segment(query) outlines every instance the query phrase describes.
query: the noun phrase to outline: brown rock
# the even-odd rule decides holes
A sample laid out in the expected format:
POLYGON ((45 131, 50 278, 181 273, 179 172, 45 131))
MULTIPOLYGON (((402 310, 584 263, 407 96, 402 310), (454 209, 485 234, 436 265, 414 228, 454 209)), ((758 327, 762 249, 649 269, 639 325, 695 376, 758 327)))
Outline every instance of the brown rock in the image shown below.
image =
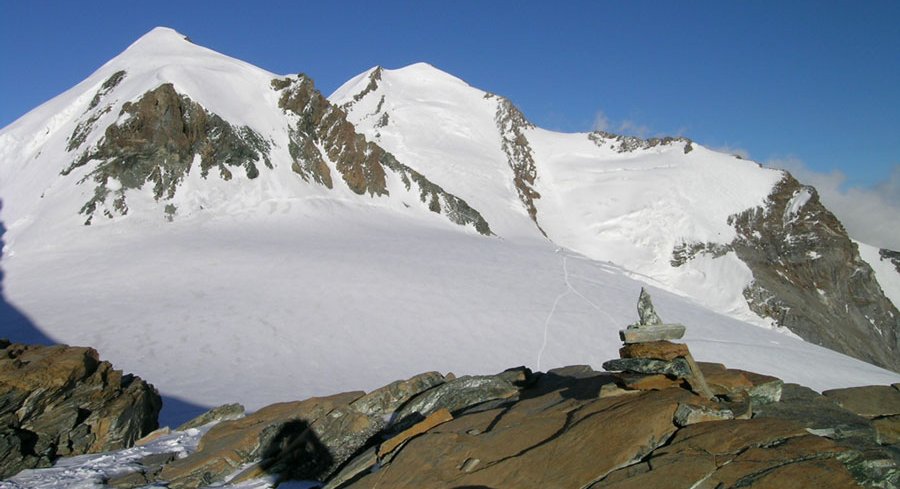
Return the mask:
MULTIPOLYGON (((530 488, 561 487, 584 487, 620 466, 635 462, 666 441, 675 429, 671 420, 678 403, 695 396, 683 389, 641 392, 633 395, 604 398, 574 396, 571 392, 581 392, 562 387, 521 400, 508 407, 459 417, 410 440, 398 450, 389 465, 346 486, 351 488, 380 487, 457 487, 473 486, 530 488)), ((609 382, 606 378, 582 380, 596 383, 596 390, 609 382)))
POLYGON ((731 369, 727 369, 724 365, 716 363, 698 362, 698 366, 704 375, 708 385, 714 394, 718 396, 724 396, 735 392, 748 391, 754 386, 741 371, 731 369))
MULTIPOLYGON (((636 394, 640 392, 640 390, 634 390, 622 388, 617 385, 613 383, 608 383, 610 384, 605 384, 600 387, 598 395, 599 398, 613 397, 630 394, 636 394)), ((652 388, 647 390, 653 390, 652 388)))
POLYGON ((807 435, 806 431, 800 424, 775 418, 756 418, 748 420, 733 420, 726 423, 699 423, 684 428, 678 431, 668 447, 663 449, 663 453, 668 453, 684 451, 703 452, 719 456, 730 455, 735 455, 748 447, 770 445, 790 438, 807 435))
POLYGON ((420 374, 406 380, 399 380, 371 392, 350 404, 357 410, 365 414, 384 413, 391 413, 395 411, 405 402, 421 392, 445 382, 445 377, 437 372, 420 374))
POLYGON ((200 427, 212 422, 217 421, 236 419, 243 417, 245 413, 245 409, 243 405, 236 403, 232 403, 216 407, 184 423, 175 429, 178 431, 183 431, 194 428, 200 427))
POLYGON ((453 417, 446 408, 442 408, 437 411, 429 415, 422 421, 382 443, 378 450, 378 457, 382 457, 391 452, 403 443, 415 436, 422 434, 439 425, 453 419, 453 417))
POLYGON ((657 450, 650 456, 648 465, 636 471, 631 468, 619 469, 589 488, 641 489, 662 487, 711 489, 721 487, 818 487, 829 488, 858 487, 846 467, 837 459, 848 451, 830 440, 806 434, 796 429, 799 425, 748 422, 726 421, 693 425, 679 431, 668 446, 657 450), (782 474, 781 478, 771 478, 772 473, 782 474), (809 486, 809 482, 817 482, 820 486, 809 486))
POLYGON ((58 457, 126 448, 158 426, 157 417, 161 407, 161 399, 153 387, 136 377, 114 370, 108 362, 101 361, 96 351, 90 348, 64 346, 31 346, 19 344, 7 344, 0 352, 0 446, 0 478, 14 474, 23 469, 49 465, 58 457))
MULTIPOLYGON (((765 474, 782 466, 792 466, 800 470, 799 462, 832 459, 848 450, 837 445, 833 441, 813 435, 805 435, 786 440, 773 446, 751 446, 725 464, 720 458, 720 468, 709 478, 710 482, 722 484, 726 487, 756 487, 750 484, 762 479, 765 474)), ((839 480, 846 481, 842 474, 852 480, 846 468, 840 462, 835 466, 827 466, 816 469, 816 465, 805 468, 806 476, 820 477, 837 476, 839 480)), ((824 487, 854 487, 841 485, 828 485, 824 487)))
POLYGON ((890 386, 879 386, 868 386, 829 390, 822 392, 822 394, 847 409, 863 417, 872 418, 884 416, 891 416, 900 414, 900 391, 890 386))
POLYGON ((309 444, 314 453, 309 454, 311 462, 319 462, 318 467, 301 467, 318 476, 333 465, 333 460, 321 460, 328 452, 311 432, 310 423, 325 416, 341 406, 345 406, 362 396, 363 392, 351 392, 323 398, 314 398, 303 401, 273 404, 241 419, 224 421, 214 426, 201 440, 196 452, 183 459, 177 460, 166 466, 160 474, 160 480, 169 481, 170 488, 194 488, 220 481, 241 466, 254 461, 269 458, 269 463, 276 464, 277 455, 293 444, 300 442, 309 444))
POLYGON ((822 460, 811 460, 785 465, 777 466, 753 479, 746 487, 753 489, 780 489, 788 487, 826 489, 842 489, 861 488, 844 465, 836 459, 830 458, 822 460))
POLYGON ((672 457, 660 459, 653 459, 652 471, 649 464, 640 464, 638 471, 631 466, 617 470, 593 485, 588 489, 644 489, 667 488, 687 488, 698 487, 706 489, 706 486, 696 486, 695 484, 714 472, 717 467, 715 457, 707 454, 697 453, 685 458, 678 458, 672 457))
POLYGON ((193 488, 220 482, 240 467, 249 466, 238 476, 246 481, 263 473, 274 474, 279 480, 296 479, 326 480, 385 428, 386 420, 392 412, 419 394, 445 382, 439 373, 431 372, 402 381, 397 381, 369 393, 353 392, 327 397, 271 405, 243 418, 223 421, 211 428, 201 440, 196 452, 167 466, 160 475, 160 479, 168 481, 171 488, 193 488))
POLYGON ((148 444, 158 439, 171 433, 171 429, 167 426, 166 427, 160 428, 148 434, 134 443, 135 446, 143 446, 148 444))
POLYGON ((622 387, 631 390, 658 390, 681 387, 684 382, 680 379, 673 379, 665 375, 659 374, 647 375, 623 373, 619 375, 622 387))
POLYGON ((776 377, 735 369, 729 369, 719 363, 696 362, 711 390, 716 396, 733 397, 742 393, 747 393, 756 404, 766 404, 779 401, 781 395, 782 381, 776 377))
POLYGON ((707 384, 704 375, 689 352, 684 358, 688 362, 691 374, 684 378, 690 384, 691 390, 706 399, 712 399, 714 396, 707 384))
POLYGON ((689 352, 687 345, 680 343, 673 343, 669 341, 654 341, 650 342, 625 344, 619 351, 621 358, 643 358, 670 361, 676 358, 686 356, 689 352))
POLYGON ((887 445, 900 443, 900 415, 896 415, 873 420, 872 424, 876 431, 876 442, 883 445, 887 445))

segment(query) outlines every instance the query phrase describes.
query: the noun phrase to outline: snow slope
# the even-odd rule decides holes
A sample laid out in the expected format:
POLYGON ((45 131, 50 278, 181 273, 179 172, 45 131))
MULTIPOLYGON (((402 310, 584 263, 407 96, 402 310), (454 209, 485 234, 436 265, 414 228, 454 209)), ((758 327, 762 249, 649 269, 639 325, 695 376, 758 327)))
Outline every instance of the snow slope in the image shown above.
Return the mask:
MULTIPOLYGON (((528 126, 520 128, 534 159, 537 175, 535 188, 542 197, 536 200, 537 222, 552 242, 594 259, 616 263, 640 277, 677 294, 692 297, 716 311, 761 326, 770 324, 750 311, 742 292, 752 279, 751 271, 732 252, 717 258, 702 255, 677 268, 670 263, 675 246, 694 243, 730 244, 736 233, 727 222, 729 216, 762 204, 783 173, 729 155, 713 152, 693 142, 687 150, 684 141, 621 152, 614 141, 586 133, 565 134, 528 126)), ((347 108, 350 118, 365 134, 414 167, 432 176, 449 190, 476 204, 501 236, 532 236, 537 232, 513 186, 513 172, 501 147, 501 133, 495 117, 503 101, 423 62, 396 70, 374 68, 346 82, 329 99, 347 108)))
MULTIPOLYGON (((687 340, 696 358, 774 375, 818 389, 900 381, 900 376, 771 330, 751 327, 710 290, 745 278, 730 258, 698 259, 680 275, 665 275, 667 265, 641 255, 643 248, 662 250, 679 239, 720 241, 728 238, 717 213, 711 221, 689 221, 705 202, 660 188, 674 183, 705 193, 721 215, 754 204, 756 192, 729 188, 735 178, 762 190, 771 183, 761 173, 743 174, 747 162, 727 161, 701 148, 677 158, 678 146, 614 156, 582 135, 562 135, 525 127, 529 144, 542 162, 540 184, 561 201, 539 200, 537 218, 555 244, 544 237, 522 207, 494 119, 500 101, 424 64, 383 74, 382 88, 356 101, 350 113, 361 129, 407 164, 482 212, 497 236, 485 237, 429 211, 396 180, 389 181, 390 198, 359 196, 339 184, 332 190, 304 182, 289 170, 286 120, 269 85, 274 75, 194 45, 172 30, 157 28, 82 83, 0 131, 0 220, 3 224, 2 282, 4 301, 30 318, 31 328, 59 342, 97 347, 104 359, 155 384, 166 397, 163 423, 177 423, 199 407, 239 401, 252 410, 272 402, 374 387, 430 369, 459 374, 495 372, 519 364, 542 370, 569 364, 599 364, 618 355, 618 329, 634 321, 637 292, 648 282, 662 318, 688 325, 687 340), (246 125, 272 141, 273 168, 253 180, 204 178, 193 172, 174 196, 183 213, 170 224, 152 210, 159 207, 147 189, 135 190, 129 215, 85 226, 77 211, 92 189, 76 183, 84 174, 59 175, 74 157, 65 144, 106 79, 121 69, 128 74, 108 96, 111 109, 99 118, 84 145, 98 143, 106 126, 120 119, 120 105, 165 82, 232 124, 246 125), (618 211, 639 219, 629 226, 604 213, 609 201, 588 205, 592 185, 594 194, 617 200, 618 211), (364 116, 377 110, 381 94, 390 117, 386 126, 364 116), (694 176, 721 170, 722 184, 708 188, 694 176), (662 174, 643 189, 631 178, 652 169, 662 174)), ((368 80, 366 73, 345 85, 347 97, 368 80)), ((28 333, 3 324, 0 335, 15 338, 28 333)))
POLYGON ((886 296, 896 305, 900 305, 900 272, 898 272, 890 260, 884 259, 879 255, 879 248, 859 242, 855 242, 858 248, 861 258, 867 262, 872 268, 880 285, 886 296))
MULTIPOLYGON (((355 389, 370 389, 429 369, 460 374, 494 372, 519 364, 540 370, 568 364, 599 364, 618 355, 618 330, 636 319, 635 302, 641 284, 619 269, 536 240, 503 240, 458 232, 436 223, 417 222, 378 208, 322 200, 300 206, 287 201, 255 214, 202 217, 151 226, 124 221, 115 226, 80 227, 62 240, 67 246, 24 249, 3 261, 7 300, 28 314, 39 328, 59 342, 94 346, 116 366, 153 382, 167 396, 206 406, 238 401, 253 409, 274 402, 355 389)), ((687 341, 698 360, 724 362, 730 366, 768 373, 818 389, 900 381, 898 375, 772 331, 755 327, 712 312, 686 299, 652 288, 661 317, 688 325, 687 341)))

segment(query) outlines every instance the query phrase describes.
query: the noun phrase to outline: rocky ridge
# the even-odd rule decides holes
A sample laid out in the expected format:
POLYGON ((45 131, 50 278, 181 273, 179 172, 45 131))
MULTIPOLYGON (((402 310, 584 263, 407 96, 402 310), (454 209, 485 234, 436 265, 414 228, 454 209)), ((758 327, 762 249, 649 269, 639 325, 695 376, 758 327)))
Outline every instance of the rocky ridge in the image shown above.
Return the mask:
POLYGON ((94 349, 61 345, 47 347, 16 344, 0 340, 0 435, 0 478, 6 478, 24 469, 49 466, 60 457, 115 450, 131 446, 134 442, 157 428, 157 421, 162 402, 155 388, 137 377, 115 370, 107 361, 101 361, 94 349))
POLYGON ((388 195, 385 172, 391 172, 399 176, 407 190, 417 186, 420 199, 431 211, 445 215, 453 222, 460 225, 472 225, 480 234, 492 235, 488 224, 478 211, 472 208, 463 200, 447 192, 410 167, 401 163, 392 155, 374 143, 367 141, 346 118, 345 112, 331 103, 316 90, 311 79, 302 74, 293 79, 277 79, 272 81, 272 88, 281 92, 279 107, 294 118, 289 132, 291 140, 289 150, 294 161, 291 169, 307 181, 312 180, 327 187, 332 188, 332 177, 323 156, 331 160, 347 185, 354 192, 361 195, 380 196, 388 195))
MULTIPOLYGON (((184 430, 200 428, 204 432, 196 451, 181 459, 176 452, 147 456, 101 481, 104 487, 129 488, 146 486, 180 488, 249 484, 259 481, 318 480, 323 488, 408 487, 499 487, 620 488, 642 487, 705 488, 834 487, 897 488, 900 481, 900 424, 900 385, 841 389, 819 393, 772 377, 700 362, 694 375, 702 376, 709 394, 698 395, 696 382, 678 372, 596 371, 587 366, 570 366, 541 373, 518 367, 495 375, 455 377, 430 371, 368 392, 353 392, 272 405, 243 417, 239 405, 222 406, 178 428, 184 430)), ((624 345, 621 356, 666 364, 690 355, 685 344, 657 341, 624 345)), ((95 358, 91 350, 50 346, 45 354, 95 358)), ((69 376, 57 367, 37 377, 59 383, 69 376)), ((134 410, 123 410, 120 419, 142 420, 134 410)), ((110 450, 122 445, 97 442, 92 449, 110 450)), ((104 399, 105 409, 122 405, 116 399, 104 399)), ((37 353, 37 348, 18 345, 11 349, 37 353)), ((7 465, 7 476, 24 467, 7 465)), ((150 434, 140 445, 160 435, 150 434)), ((136 432, 126 438, 133 443, 136 432)))
POLYGON ((739 233, 732 246, 737 256, 753 270, 754 280, 744 293, 752 310, 763 317, 769 317, 809 341, 895 371, 900 371, 900 312, 884 295, 869 264, 861 259, 857 247, 849 238, 841 223, 822 205, 814 188, 802 185, 787 173, 772 192, 765 207, 751 209, 732 218, 731 223, 739 233))
POLYGON ((672 250, 671 265, 678 267, 700 255, 719 257, 733 251, 753 272, 753 282, 742 292, 752 311, 797 334, 805 340, 895 371, 900 371, 900 312, 884 294, 870 265, 861 259, 856 244, 852 242, 841 223, 822 205, 814 188, 801 184, 785 171, 784 176, 768 197, 765 205, 731 216, 729 223, 737 232, 737 237, 730 243, 683 243, 672 250))
POLYGON ((627 153, 639 150, 646 150, 659 146, 670 145, 681 142, 684 146, 684 154, 690 153, 693 149, 693 143, 690 139, 683 137, 661 137, 643 138, 636 136, 631 136, 611 133, 606 131, 592 131, 587 137, 599 147, 608 147, 619 153, 627 153))
MULTIPOLYGON (((713 364, 698 364, 715 397, 700 397, 675 375, 598 372, 584 365, 533 373, 522 367, 491 376, 455 378, 434 373, 422 374, 368 393, 353 392, 270 406, 242 419, 219 422, 203 437, 197 451, 185 458, 168 462, 154 479, 140 479, 140 485, 151 483, 173 488, 194 488, 229 481, 234 485, 265 477, 275 480, 320 480, 324 488, 405 487, 527 487, 592 488, 661 487, 756 488, 794 486, 897 488, 900 451, 894 438, 897 423, 882 428, 872 420, 892 417, 867 418, 853 411, 853 401, 864 403, 865 391, 844 389, 822 394, 796 395, 803 387, 783 384, 777 379, 713 364), (833 400, 841 396, 845 407, 833 400)), ((896 412, 900 389, 880 385, 895 394, 874 412, 896 412)), ((136 487, 123 478, 110 481, 114 487, 136 487)))
POLYGON ((510 100, 487 93, 484 98, 497 98, 497 111, 495 117, 495 121, 501 137, 501 146, 514 176, 513 182, 520 200, 538 229, 546 236, 538 221, 535 200, 542 196, 534 189, 537 172, 533 152, 524 131, 535 127, 524 117, 524 115, 510 100))

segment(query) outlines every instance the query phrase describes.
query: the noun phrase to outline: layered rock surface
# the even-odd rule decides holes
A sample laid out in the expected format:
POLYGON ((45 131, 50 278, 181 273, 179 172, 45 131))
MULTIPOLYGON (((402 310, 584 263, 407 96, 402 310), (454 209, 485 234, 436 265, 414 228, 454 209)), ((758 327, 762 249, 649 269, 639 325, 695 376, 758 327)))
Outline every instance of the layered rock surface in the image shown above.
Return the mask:
MULTIPOLYGON (((662 375, 598 372, 586 366, 572 366, 537 374, 520 367, 495 375, 456 378, 431 372, 390 384, 369 393, 355 392, 272 405, 237 420, 240 406, 222 406, 186 426, 210 422, 195 452, 180 460, 170 454, 147 457, 131 468, 138 471, 104 479, 112 487, 138 487, 149 484, 174 488, 192 488, 223 484, 259 484, 263 481, 318 480, 324 488, 413 487, 448 488, 629 488, 662 487, 685 488, 853 487, 894 488, 900 478, 900 445, 881 435, 876 422, 896 415, 897 386, 844 389, 822 394, 769 377, 716 364, 697 364, 715 397, 709 399, 693 393, 687 384, 662 375)), ((642 345, 637 355, 652 347, 653 356, 683 358, 684 348, 661 345, 642 345)))
POLYGON ((119 449, 131 446, 138 439, 157 428, 157 419, 162 400, 154 387, 137 377, 114 370, 111 364, 100 360, 97 352, 90 348, 58 346, 31 346, 0 341, 0 461, 0 479, 28 468, 49 466, 59 457, 119 449))

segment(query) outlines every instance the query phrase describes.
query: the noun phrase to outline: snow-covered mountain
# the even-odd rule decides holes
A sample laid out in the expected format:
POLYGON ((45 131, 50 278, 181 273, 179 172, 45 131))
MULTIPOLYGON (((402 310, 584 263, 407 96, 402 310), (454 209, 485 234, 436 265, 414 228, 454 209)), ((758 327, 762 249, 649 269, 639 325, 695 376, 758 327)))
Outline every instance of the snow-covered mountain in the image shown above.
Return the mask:
POLYGON ((898 315, 840 225, 818 202, 814 192, 784 173, 712 151, 685 139, 637 139, 603 133, 561 134, 534 127, 507 99, 480 91, 424 63, 397 70, 373 69, 353 78, 326 100, 306 75, 279 76, 196 45, 170 29, 154 29, 83 82, 0 130, 0 220, 3 231, 2 289, 8 310, 23 314, 14 322, 6 312, 0 335, 23 341, 43 335, 54 341, 94 346, 116 365, 156 384, 171 399, 206 405, 238 400, 253 408, 276 401, 375 386, 431 368, 459 373, 491 371, 522 363, 537 369, 580 363, 596 365, 617 355, 618 329, 635 320, 634 303, 641 286, 649 284, 663 319, 685 323, 695 357, 772 374, 816 388, 897 382, 899 375, 800 340, 786 330, 896 370, 898 315))
POLYGON ((403 161, 415 161, 418 168, 477 207, 500 232, 521 235, 538 230, 556 244, 589 257, 618 264, 637 277, 693 299, 718 312, 758 325, 785 327, 808 340, 896 370, 900 368, 900 318, 894 305, 884 296, 872 271, 835 217, 820 204, 814 188, 802 185, 785 172, 713 151, 685 138, 640 139, 601 132, 566 134, 536 128, 508 100, 477 89, 424 63, 392 71, 376 67, 342 85, 329 99, 347 110, 349 119, 368 136, 403 161))

